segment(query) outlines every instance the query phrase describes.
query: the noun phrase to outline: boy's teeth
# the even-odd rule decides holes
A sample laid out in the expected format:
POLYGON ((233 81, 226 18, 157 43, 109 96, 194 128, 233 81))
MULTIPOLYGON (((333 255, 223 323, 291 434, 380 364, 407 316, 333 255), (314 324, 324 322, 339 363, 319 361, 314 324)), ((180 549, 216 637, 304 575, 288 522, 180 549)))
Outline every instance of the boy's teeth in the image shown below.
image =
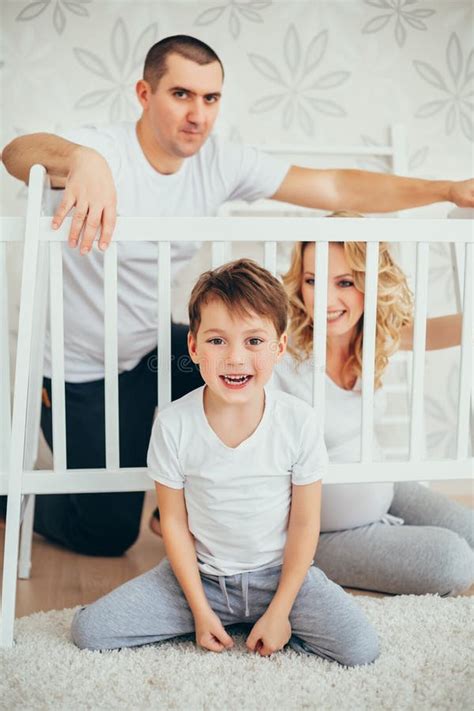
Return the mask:
POLYGON ((226 382, 233 383, 242 383, 248 380, 249 376, 247 375, 243 375, 241 376, 223 376, 226 381, 226 382))

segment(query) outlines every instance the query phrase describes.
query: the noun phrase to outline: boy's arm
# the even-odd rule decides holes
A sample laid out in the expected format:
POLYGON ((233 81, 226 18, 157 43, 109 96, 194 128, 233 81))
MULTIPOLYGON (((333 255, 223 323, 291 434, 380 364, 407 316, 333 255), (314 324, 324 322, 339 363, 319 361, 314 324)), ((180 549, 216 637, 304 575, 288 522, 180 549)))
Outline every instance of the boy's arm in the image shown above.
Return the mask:
MULTIPOLYGON (((453 315, 431 318, 427 319, 426 326, 426 351, 437 350, 457 346, 461 344, 462 324, 462 314, 453 314, 453 315)), ((413 350, 413 323, 402 329, 401 335, 400 350, 413 350)))
POLYGON ((53 227, 58 228, 70 210, 75 206, 75 210, 69 236, 70 247, 76 247, 82 230, 81 255, 91 250, 96 233, 100 230, 99 247, 105 250, 111 239, 116 220, 116 191, 111 171, 105 158, 94 149, 73 143, 55 135, 44 133, 39 133, 17 137, 2 150, 2 161, 10 174, 28 184, 30 170, 33 165, 39 164, 44 166, 50 178, 53 187, 65 188, 63 199, 53 218, 53 227))
POLYGON ((175 489, 155 482, 156 488, 162 534, 168 559, 189 605, 195 621, 196 637, 197 644, 212 651, 220 651, 233 646, 232 638, 228 635, 219 619, 210 606, 205 594, 198 568, 194 539, 188 527, 187 513, 184 498, 184 489, 175 489))
POLYGON ((257 651, 264 657, 284 647, 291 635, 291 627, 288 619, 291 609, 314 557, 320 530, 321 480, 305 485, 292 485, 292 497, 286 546, 284 552, 284 559, 279 584, 271 603, 262 617, 257 621, 247 640, 247 647, 253 651, 257 651))

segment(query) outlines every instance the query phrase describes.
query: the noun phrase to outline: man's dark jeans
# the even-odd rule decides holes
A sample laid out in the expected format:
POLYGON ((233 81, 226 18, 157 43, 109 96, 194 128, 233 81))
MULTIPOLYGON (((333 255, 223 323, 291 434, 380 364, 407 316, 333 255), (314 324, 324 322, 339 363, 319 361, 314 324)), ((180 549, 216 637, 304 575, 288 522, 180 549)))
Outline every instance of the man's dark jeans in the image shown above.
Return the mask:
MULTIPOLYGON (((36 497, 34 530, 49 539, 82 554, 104 556, 118 556, 124 553, 138 538, 144 492, 42 495, 36 497)), ((144 467, 157 399, 157 354, 156 349, 141 360, 133 370, 121 373, 119 377, 119 411, 120 467, 144 467)), ((105 427, 104 380, 83 383, 66 383, 66 428, 68 469, 105 468, 105 427)), ((203 384, 199 371, 187 354, 186 340, 188 327, 181 324, 172 324, 172 398, 175 400, 203 384)), ((42 405, 41 426, 49 446, 53 449, 52 432, 52 407, 50 407, 42 405)), ((45 377, 43 384, 51 401, 51 380, 45 377)))

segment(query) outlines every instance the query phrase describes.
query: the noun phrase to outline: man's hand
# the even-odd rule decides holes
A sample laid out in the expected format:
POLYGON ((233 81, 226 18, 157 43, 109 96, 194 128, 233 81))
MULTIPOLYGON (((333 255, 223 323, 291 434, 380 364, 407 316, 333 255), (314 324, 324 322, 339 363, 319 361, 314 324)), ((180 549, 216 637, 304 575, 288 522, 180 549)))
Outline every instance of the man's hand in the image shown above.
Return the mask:
POLYGON ((225 630, 218 616, 210 609, 194 616, 195 626, 196 642, 198 646, 211 651, 218 652, 232 648, 234 644, 231 636, 225 630))
POLYGON ((270 656, 272 653, 282 649, 289 640, 291 636, 291 626, 288 617, 283 616, 268 609, 254 625, 247 639, 246 644, 247 648, 252 651, 257 652, 262 656, 270 656))
POLYGON ((69 245, 75 248, 82 234, 80 253, 85 254, 90 251, 97 233, 100 228, 99 247, 102 251, 106 250, 111 240, 116 220, 116 192, 111 171, 105 159, 95 150, 80 146, 74 153, 71 169, 66 179, 63 199, 53 218, 53 228, 58 229, 70 210, 75 206, 69 237, 69 245))
POLYGON ((453 182, 450 193, 449 200, 454 203, 459 207, 474 207, 474 179, 462 181, 453 182))

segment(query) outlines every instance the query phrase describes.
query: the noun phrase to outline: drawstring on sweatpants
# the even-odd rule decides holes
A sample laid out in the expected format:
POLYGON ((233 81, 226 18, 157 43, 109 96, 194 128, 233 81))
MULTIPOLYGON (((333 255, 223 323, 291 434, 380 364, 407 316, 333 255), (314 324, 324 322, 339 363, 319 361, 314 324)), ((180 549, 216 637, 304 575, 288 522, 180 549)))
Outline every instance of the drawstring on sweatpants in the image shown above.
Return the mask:
POLYGON ((225 581, 225 577, 223 576, 219 576, 219 582, 221 590, 226 599, 227 606, 230 613, 233 614, 233 610, 230 604, 225 581))
MULTIPOLYGON (((241 578, 242 594, 245 605, 245 616, 248 617, 250 613, 249 612, 248 591, 249 583, 248 585, 249 575, 248 571, 241 574, 241 578)), ((225 580, 225 576, 219 576, 218 578, 220 587, 222 592, 225 597, 228 610, 231 614, 235 613, 231 606, 228 594, 225 580)))
POLYGON ((248 593, 248 576, 249 576, 248 572, 244 572, 243 574, 242 572, 242 593, 245 603, 245 616, 247 617, 249 616, 248 593))

